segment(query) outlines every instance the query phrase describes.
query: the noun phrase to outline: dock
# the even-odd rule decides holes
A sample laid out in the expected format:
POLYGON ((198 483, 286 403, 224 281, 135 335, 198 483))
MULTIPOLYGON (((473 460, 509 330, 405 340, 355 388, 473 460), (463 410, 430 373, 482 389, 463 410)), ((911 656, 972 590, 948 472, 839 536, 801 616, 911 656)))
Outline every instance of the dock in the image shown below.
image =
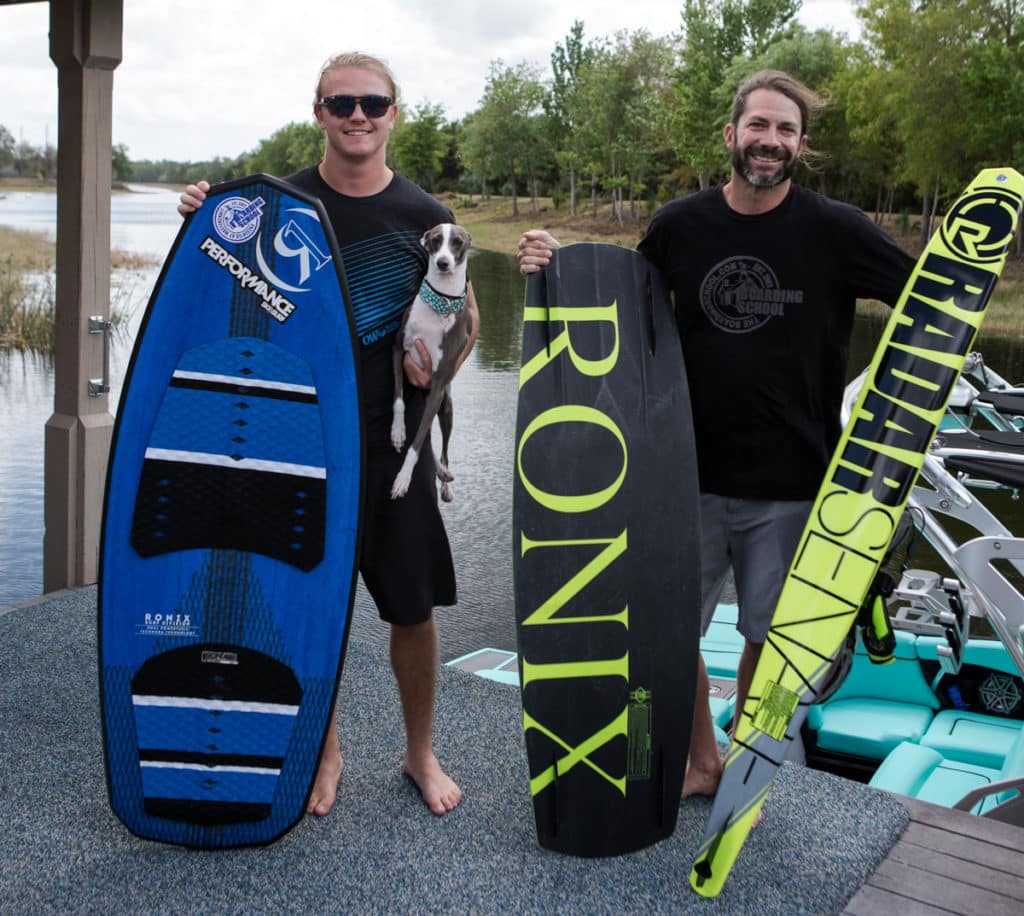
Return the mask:
POLYGON ((338 701, 339 732, 346 763, 335 810, 326 818, 307 817, 281 839, 267 846, 208 853, 135 838, 118 820, 107 803, 98 707, 95 588, 64 591, 0 610, 0 913, 171 912, 236 913, 290 912, 659 913, 821 913, 1015 913, 1024 911, 1024 829, 916 803, 792 763, 784 765, 765 805, 765 822, 752 833, 720 898, 705 901, 689 888, 689 871, 711 807, 710 798, 685 799, 673 837, 647 849, 611 859, 577 859, 540 849, 533 827, 516 687, 445 667, 439 675, 435 738, 440 761, 463 788, 465 801, 443 819, 431 815, 399 768, 404 741, 396 688, 382 646, 360 635, 373 621, 352 629, 338 701))

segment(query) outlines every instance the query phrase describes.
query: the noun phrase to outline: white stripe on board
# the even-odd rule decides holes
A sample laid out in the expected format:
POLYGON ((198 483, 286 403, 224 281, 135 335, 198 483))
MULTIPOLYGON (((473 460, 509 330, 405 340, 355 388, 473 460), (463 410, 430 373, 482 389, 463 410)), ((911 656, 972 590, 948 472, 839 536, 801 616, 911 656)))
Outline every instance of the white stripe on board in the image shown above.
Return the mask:
POLYGON ((234 765, 224 765, 208 766, 200 764, 169 761, 140 761, 140 766, 144 768, 159 769, 192 770, 207 773, 235 773, 251 775, 261 775, 276 776, 280 775, 280 768, 249 767, 234 765))
POLYGON ((252 379, 218 374, 181 370, 176 370, 173 374, 173 378, 236 385, 242 385, 246 387, 304 394, 316 396, 317 391, 316 387, 270 380, 252 379))
POLYGON ((148 459, 190 464, 200 464, 242 470, 251 470, 321 479, 326 479, 326 468, 321 466, 312 466, 243 457, 237 460, 228 455, 156 448, 147 448, 144 456, 148 459))
POLYGON ((231 701, 189 697, 180 697, 149 695, 132 695, 134 706, 197 709, 226 712, 256 713, 287 716, 296 716, 300 707, 294 705, 247 701, 231 701))

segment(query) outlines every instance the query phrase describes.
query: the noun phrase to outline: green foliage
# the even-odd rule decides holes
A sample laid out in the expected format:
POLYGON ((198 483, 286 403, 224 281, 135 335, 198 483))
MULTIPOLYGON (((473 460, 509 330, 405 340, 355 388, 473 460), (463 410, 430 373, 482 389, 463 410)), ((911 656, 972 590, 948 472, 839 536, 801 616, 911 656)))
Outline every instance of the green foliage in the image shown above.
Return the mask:
POLYGON ((279 177, 288 175, 319 162, 323 154, 324 139, 321 131, 316 124, 308 122, 293 122, 278 130, 268 138, 261 141, 248 160, 248 168, 251 173, 261 172, 279 177))
POLYGON ((404 120, 394 131, 388 145, 389 157, 399 171, 428 191, 438 190, 435 186, 440 175, 443 161, 449 150, 451 135, 446 132, 444 122, 444 106, 424 101, 415 108, 413 116, 404 120))
POLYGON ((148 182, 179 185, 193 183, 202 178, 213 184, 243 177, 249 174, 247 153, 235 159, 218 158, 205 162, 178 162, 167 160, 154 161, 150 160, 136 160, 131 163, 133 180, 140 182, 148 182))
POLYGON ((115 144, 112 148, 112 176, 114 181, 125 181, 132 177, 133 169, 131 162, 128 155, 128 149, 126 145, 122 144, 115 144))
POLYGON ((0 169, 6 168, 14 162, 15 143, 15 139, 9 130, 4 126, 0 124, 0 169))
POLYGON ((486 183, 508 180, 513 199, 513 213, 517 213, 517 198, 521 180, 535 178, 542 169, 549 167, 553 157, 550 147, 545 141, 545 123, 541 113, 544 91, 535 68, 525 62, 510 68, 500 59, 492 62, 480 109, 467 119, 465 125, 465 141, 461 152, 465 164, 486 183))

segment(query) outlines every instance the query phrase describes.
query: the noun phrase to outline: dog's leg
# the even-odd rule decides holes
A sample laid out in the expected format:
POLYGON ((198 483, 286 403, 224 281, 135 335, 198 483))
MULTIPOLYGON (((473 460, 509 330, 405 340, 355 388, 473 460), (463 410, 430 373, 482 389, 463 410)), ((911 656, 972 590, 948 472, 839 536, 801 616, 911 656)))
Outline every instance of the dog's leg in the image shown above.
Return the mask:
POLYGON ((431 388, 427 397, 423 415, 412 443, 408 449, 401 468, 394 481, 390 494, 392 499, 403 497, 408 491, 413 471, 424 443, 428 438, 433 420, 437 415, 444 393, 444 386, 434 383, 431 388))
POLYGON ((396 451, 401 451, 406 439, 405 424, 405 408, 403 392, 404 378, 403 362, 404 358, 404 350, 401 343, 404 335, 400 329, 393 351, 393 366, 394 388, 393 417, 391 431, 391 442, 396 451))
POLYGON ((440 459, 436 459, 436 473, 442 484, 441 489, 441 499, 446 502, 450 502, 454 499, 451 483, 455 479, 448 467, 448 449, 453 423, 453 404, 451 396, 450 385, 446 385, 444 391, 444 395, 438 413, 439 423, 442 435, 442 447, 440 459))

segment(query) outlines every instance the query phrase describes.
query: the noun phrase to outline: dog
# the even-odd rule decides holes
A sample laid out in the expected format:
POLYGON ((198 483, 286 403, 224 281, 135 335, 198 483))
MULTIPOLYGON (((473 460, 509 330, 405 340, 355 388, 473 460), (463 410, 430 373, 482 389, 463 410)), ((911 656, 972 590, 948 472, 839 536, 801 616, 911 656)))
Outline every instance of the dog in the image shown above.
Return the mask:
POLYGON ((453 411, 450 389, 458 358, 465 347, 470 334, 470 317, 466 308, 467 286, 467 263, 472 241, 470 234, 460 227, 450 223, 442 223, 428 230, 419 241, 428 254, 428 269, 417 295, 404 314, 393 351, 394 393, 391 445, 400 452, 406 442, 403 359, 406 352, 422 367, 414 341, 418 339, 426 346, 432 365, 432 379, 422 419, 390 491, 391 499, 401 498, 407 493, 413 471, 435 416, 439 419, 442 436, 441 458, 435 459, 437 476, 441 482, 441 497, 446 503, 453 500, 451 482, 455 479, 448 469, 448 448, 452 429, 453 411))

